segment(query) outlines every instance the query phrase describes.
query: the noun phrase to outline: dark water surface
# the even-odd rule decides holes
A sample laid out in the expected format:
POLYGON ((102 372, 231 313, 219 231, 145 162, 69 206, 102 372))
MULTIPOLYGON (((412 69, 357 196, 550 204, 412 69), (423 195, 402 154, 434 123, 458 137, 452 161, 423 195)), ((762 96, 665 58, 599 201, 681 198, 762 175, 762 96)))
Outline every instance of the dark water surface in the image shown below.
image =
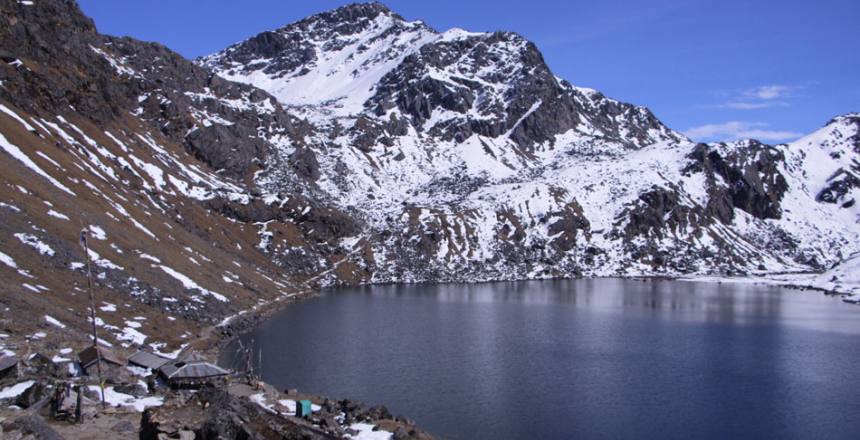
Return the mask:
POLYGON ((456 439, 680 438, 751 438, 860 439, 860 308, 817 293, 751 285, 602 279, 478 284, 398 285, 330 290, 320 297, 290 306, 243 339, 262 349, 262 376, 273 385, 337 397, 349 397, 370 404, 385 404, 393 414, 404 414, 438 437, 456 439))

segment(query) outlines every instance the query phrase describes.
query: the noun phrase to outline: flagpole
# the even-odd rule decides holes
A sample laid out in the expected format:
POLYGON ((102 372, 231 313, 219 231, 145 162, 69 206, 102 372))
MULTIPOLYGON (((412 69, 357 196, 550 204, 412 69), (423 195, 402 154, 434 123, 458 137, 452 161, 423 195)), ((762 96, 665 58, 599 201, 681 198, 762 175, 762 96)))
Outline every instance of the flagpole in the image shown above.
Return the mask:
POLYGON ((93 347, 96 353, 97 361, 97 368, 99 385, 101 393, 101 399, 102 407, 105 408, 105 396, 104 383, 102 379, 101 363, 102 363, 100 352, 98 345, 98 337, 96 321, 96 316, 94 298, 94 291, 93 287, 90 260, 87 237, 89 231, 85 228, 81 230, 80 241, 85 250, 87 269, 87 276, 89 292, 90 308, 90 312, 92 324, 93 342, 93 347))

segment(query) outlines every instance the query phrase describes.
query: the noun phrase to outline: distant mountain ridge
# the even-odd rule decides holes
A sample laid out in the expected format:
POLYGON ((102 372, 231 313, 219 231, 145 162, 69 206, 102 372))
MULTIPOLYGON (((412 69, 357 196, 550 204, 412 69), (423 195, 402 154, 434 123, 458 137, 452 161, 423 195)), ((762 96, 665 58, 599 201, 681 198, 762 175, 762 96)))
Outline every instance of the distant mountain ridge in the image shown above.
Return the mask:
MULTIPOLYGON (((336 283, 508 280, 583 276, 662 276, 823 271, 859 251, 860 115, 838 116, 817 132, 790 144, 768 145, 755 141, 697 144, 662 124, 648 109, 615 100, 554 76, 536 46, 514 33, 439 32, 418 21, 407 21, 379 3, 347 5, 247 39, 218 53, 191 62, 159 44, 101 35, 74 2, 59 0, 0 0, 0 223, 0 301, 10 312, 46 314, 77 329, 83 339, 83 254, 77 244, 80 228, 91 230, 98 294, 106 303, 102 326, 113 344, 147 343, 164 350, 179 346, 201 326, 217 324, 252 307, 336 283)), ((17 338, 34 334, 45 322, 2 321, 17 338)))

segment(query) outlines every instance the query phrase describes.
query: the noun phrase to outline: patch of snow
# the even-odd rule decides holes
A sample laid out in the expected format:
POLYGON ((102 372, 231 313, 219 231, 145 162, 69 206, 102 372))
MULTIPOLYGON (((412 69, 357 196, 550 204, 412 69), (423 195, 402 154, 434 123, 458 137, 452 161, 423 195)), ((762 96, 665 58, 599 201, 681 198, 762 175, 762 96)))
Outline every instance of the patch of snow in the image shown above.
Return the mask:
POLYGON ((42 255, 46 255, 51 256, 55 255, 54 250, 48 245, 43 242, 37 237, 33 235, 24 233, 17 233, 13 235, 23 243, 28 245, 34 248, 42 255))
POLYGON ((161 262, 161 260, 156 257, 153 256, 145 253, 142 253, 138 256, 142 259, 144 259, 155 262, 160 264, 161 262))
POLYGON ((387 431, 382 430, 374 431, 373 429, 375 425, 367 423, 353 423, 349 428, 359 432, 354 436, 347 435, 346 438, 361 440, 388 440, 393 437, 392 433, 387 431))
POLYGON ((183 274, 165 265, 159 265, 160 268, 166 273, 179 281, 188 290, 197 289, 206 295, 210 295, 222 302, 228 302, 228 300, 225 296, 207 289, 200 286, 190 278, 183 274))
POLYGON ((127 327, 122 329, 121 333, 117 334, 116 338, 121 341, 126 341, 136 345, 143 345, 148 336, 142 333, 135 328, 129 324, 137 324, 137 327, 141 327, 139 323, 134 323, 126 320, 127 327))
POLYGON ((140 74, 126 64, 125 60, 116 58, 110 54, 103 50, 90 45, 91 50, 100 55, 105 59, 118 74, 122 75, 126 75, 134 77, 141 78, 140 74))
POLYGON ((76 196, 74 192, 44 171, 16 146, 10 142, 0 133, 0 147, 13 157, 24 164, 28 168, 46 179, 56 187, 69 195, 76 196))
POLYGON ((89 227, 88 228, 93 238, 95 238, 99 240, 106 240, 107 236, 106 231, 105 233, 104 229, 99 226, 95 225, 89 225, 89 227))
POLYGON ((18 267, 16 263, 13 258, 6 254, 2 252, 0 252, 0 262, 13 269, 17 269, 18 267))
POLYGON ((48 315, 45 315, 45 320, 50 324, 62 329, 66 329, 66 325, 62 323, 56 319, 48 315))
POLYGON ((58 218, 64 220, 69 221, 70 219, 69 217, 52 209, 46 213, 50 216, 58 218))
POLYGON ((64 168, 57 162, 41 151, 36 150, 35 153, 40 157, 50 163, 58 169, 64 171, 65 171, 65 168, 64 168))
POLYGON ((4 113, 11 117, 24 126, 27 130, 32 132, 36 132, 35 128, 28 123, 16 113, 4 105, 0 104, 0 112, 4 113))
MULTIPOLYGON (((143 412, 148 407, 162 406, 164 397, 159 396, 141 397, 139 398, 126 394, 115 391, 113 386, 104 388, 105 401, 112 406, 116 407, 120 406, 133 408, 136 412, 143 412)), ((92 391, 100 394, 102 389, 97 385, 90 385, 89 388, 92 391)))
POLYGON ((101 267, 106 269, 119 270, 123 270, 123 267, 119 266, 115 264, 111 261, 105 258, 101 258, 101 256, 91 248, 87 250, 91 260, 93 260, 97 267, 101 267))
POLYGON ((6 399, 15 398, 32 386, 35 382, 33 379, 28 381, 22 382, 19 383, 0 390, 0 399, 6 399))
POLYGON ((15 212, 21 212, 20 208, 17 207, 13 205, 1 202, 0 203, 0 207, 5 208, 11 210, 15 212))

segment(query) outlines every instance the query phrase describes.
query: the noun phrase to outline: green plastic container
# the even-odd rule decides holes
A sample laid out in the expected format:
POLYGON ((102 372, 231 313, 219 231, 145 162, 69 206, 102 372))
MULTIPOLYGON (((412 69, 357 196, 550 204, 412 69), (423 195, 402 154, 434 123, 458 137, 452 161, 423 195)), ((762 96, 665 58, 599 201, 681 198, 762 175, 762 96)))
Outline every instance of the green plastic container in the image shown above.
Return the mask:
POLYGON ((310 400, 298 400, 296 406, 296 416, 306 418, 310 416, 312 412, 312 405, 310 400))

